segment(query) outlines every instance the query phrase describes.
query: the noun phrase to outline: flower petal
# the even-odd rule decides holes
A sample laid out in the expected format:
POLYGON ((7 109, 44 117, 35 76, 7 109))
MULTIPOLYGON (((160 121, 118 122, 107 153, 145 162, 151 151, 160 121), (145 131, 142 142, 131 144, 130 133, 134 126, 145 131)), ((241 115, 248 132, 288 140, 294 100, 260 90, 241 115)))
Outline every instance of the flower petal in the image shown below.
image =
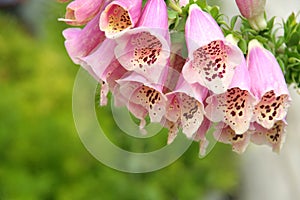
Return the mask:
POLYGON ((180 100, 181 116, 182 132, 186 134, 188 138, 191 138, 196 131, 197 131, 201 124, 203 120, 203 116, 204 112, 203 105, 198 101, 195 98, 191 97, 184 93, 180 93, 180 100))
POLYGON ((225 92, 228 88, 232 80, 236 66, 240 64, 242 61, 243 56, 241 51, 235 46, 230 44, 226 44, 223 40, 218 40, 210 43, 195 50, 190 61, 185 64, 182 71, 184 78, 190 83, 199 83, 204 86, 211 90, 215 93, 219 94, 225 92))
POLYGON ((124 68, 130 71, 134 71, 144 76, 149 80, 155 83, 158 82, 168 63, 168 59, 170 54, 170 50, 169 43, 170 38, 168 28, 167 8, 163 0, 149 0, 145 6, 137 28, 132 29, 123 34, 122 37, 117 38, 118 45, 115 50, 115 54, 117 58, 124 68), (159 18, 156 16, 160 16, 159 18))
POLYGON ((213 133, 215 138, 217 141, 227 144, 231 144, 232 146, 232 150, 240 154, 244 152, 246 149, 250 141, 250 133, 247 132, 243 134, 237 134, 228 126, 221 126, 213 133))
POLYGON ((81 59, 81 65, 85 67, 89 66, 101 80, 106 80, 105 74, 104 73, 108 66, 112 63, 115 58, 114 52, 113 51, 117 44, 114 40, 107 39, 99 46, 89 55, 81 59))
POLYGON ((255 123, 254 126, 255 126, 255 130, 253 134, 251 136, 251 141, 256 144, 260 145, 262 144, 266 144, 272 147, 272 150, 277 153, 279 153, 283 143, 284 143, 285 139, 286 131, 285 129, 287 124, 284 119, 280 121, 277 121, 272 128, 268 129, 265 128, 255 123))
POLYGON ((88 55, 99 45, 105 40, 105 36, 104 32, 100 31, 100 30, 98 26, 99 15, 96 17, 87 24, 83 29, 75 28, 69 28, 63 31, 63 34, 66 40, 65 42, 65 46, 70 57, 75 64, 80 64, 82 58, 88 55))
POLYGON ((66 13, 65 18, 66 19, 61 19, 59 20, 64 21, 67 23, 71 25, 79 26, 84 25, 92 19, 98 13, 99 13, 103 6, 105 2, 105 0, 75 0, 68 4, 66 13))
POLYGON ((244 60, 243 64, 239 65, 236 69, 234 76, 229 88, 227 91, 221 94, 214 94, 206 99, 207 105, 205 109, 206 115, 209 119, 215 122, 219 122, 222 121, 231 127, 237 134, 241 134, 245 132, 249 129, 250 123, 252 120, 254 107, 257 101, 255 97, 251 94, 250 89, 250 83, 249 74, 244 60))
POLYGON ((166 96, 162 94, 161 90, 161 86, 159 87, 150 83, 146 83, 147 81, 146 79, 137 74, 132 73, 129 77, 123 79, 117 80, 120 85, 120 89, 122 94, 131 102, 142 106, 146 109, 147 109, 150 117, 151 122, 160 122, 162 118, 165 114, 166 100, 167 102, 166 96))
POLYGON ((137 28, 129 31, 125 33, 122 37, 117 39, 118 45, 115 50, 115 54, 117 58, 124 68, 130 71, 134 71, 146 77, 151 81, 155 83, 159 81, 166 67, 168 62, 168 58, 170 54, 169 46, 165 38, 162 37, 161 34, 157 34, 157 30, 145 28, 137 28))
POLYGON ((219 40, 223 40, 225 39, 221 29, 220 28, 216 21, 207 13, 201 10, 201 9, 198 5, 194 4, 192 4, 189 9, 189 15, 186 22, 185 29, 186 40, 188 49, 189 52, 193 52, 200 46, 204 46, 208 44, 213 41, 219 40))
POLYGON ((100 29, 105 32, 106 36, 109 38, 115 38, 121 36, 124 31, 134 27, 138 21, 141 14, 142 2, 142 0, 116 0, 108 4, 105 9, 102 13, 100 19, 100 29))

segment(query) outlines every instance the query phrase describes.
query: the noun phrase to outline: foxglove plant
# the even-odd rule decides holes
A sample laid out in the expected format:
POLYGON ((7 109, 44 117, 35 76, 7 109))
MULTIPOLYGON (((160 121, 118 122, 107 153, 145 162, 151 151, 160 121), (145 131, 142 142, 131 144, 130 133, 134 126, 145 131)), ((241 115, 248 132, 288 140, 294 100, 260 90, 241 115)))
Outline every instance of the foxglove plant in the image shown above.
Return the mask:
MULTIPOLYGON (((205 0, 143 0, 73 0, 67 6, 65 18, 59 19, 70 25, 83 27, 69 28, 63 31, 66 49, 72 61, 81 66, 101 84, 100 105, 106 105, 109 91, 114 96, 114 106, 125 106, 140 122, 140 132, 146 135, 146 122, 159 123, 169 130, 167 143, 171 144, 181 130, 186 137, 199 143, 201 156, 205 156, 208 145, 212 144, 207 134, 213 132, 216 141, 232 145, 233 152, 243 153, 250 143, 270 145, 274 152, 279 152, 286 135, 285 131, 287 111, 291 100, 285 80, 300 85, 298 80, 300 63, 299 35, 300 25, 292 14, 284 25, 284 35, 278 37, 274 27, 274 19, 267 22, 264 14, 266 0, 235 0, 243 17, 233 17, 229 26, 224 20, 217 6, 208 6, 205 0), (235 25, 236 20, 241 20, 238 31, 235 25), (229 37, 237 40, 235 44, 229 41, 229 37)), ((69 2, 64 0, 58 0, 62 2, 69 2)))

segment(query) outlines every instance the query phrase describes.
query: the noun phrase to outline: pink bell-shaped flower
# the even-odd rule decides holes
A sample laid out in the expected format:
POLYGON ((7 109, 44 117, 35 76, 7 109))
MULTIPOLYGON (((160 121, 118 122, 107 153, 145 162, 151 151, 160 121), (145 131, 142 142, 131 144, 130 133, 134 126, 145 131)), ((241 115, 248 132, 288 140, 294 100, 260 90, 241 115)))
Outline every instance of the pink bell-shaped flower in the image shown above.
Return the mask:
POLYGON ((142 0, 115 0, 108 4, 105 8, 101 15, 100 20, 100 29, 105 32, 106 36, 109 38, 115 38, 119 36, 127 30, 134 27, 137 23, 141 14, 142 4, 142 0))
POLYGON ((75 0, 68 4, 66 11, 65 18, 60 20, 65 22, 71 25, 79 26, 84 25, 88 22, 101 11, 106 1, 104 0, 75 0))
POLYGON ((204 109, 203 102, 207 95, 208 90, 202 86, 198 84, 191 85, 186 82, 181 76, 174 91, 166 94, 168 101, 166 109, 166 113, 165 117, 170 121, 179 123, 182 128, 183 133, 189 138, 192 138, 199 128, 203 120, 204 116, 204 109))
POLYGON ((128 103, 132 103, 141 106, 148 111, 150 118, 151 122, 160 122, 165 114, 166 100, 166 96, 162 93, 163 83, 164 82, 162 79, 161 83, 157 84, 149 82, 146 78, 134 72, 118 80, 119 88, 120 92, 126 100, 125 104, 128 106, 128 103))
POLYGON ((186 22, 185 31, 186 40, 188 51, 188 61, 184 66, 182 71, 183 75, 187 82, 192 83, 199 83, 215 93, 219 94, 225 92, 228 88, 231 82, 234 72, 235 67, 241 63, 243 55, 240 49, 234 45, 227 43, 220 28, 212 16, 202 10, 195 4, 190 6, 188 18, 186 22))
POLYGON ((234 130, 236 134, 242 134, 248 130, 253 116, 253 112, 256 102, 256 98, 252 94, 250 90, 251 85, 250 80, 249 73, 247 68, 245 59, 243 59, 242 64, 236 67, 235 73, 233 77, 232 81, 227 91, 221 94, 213 94, 206 99, 207 105, 205 109, 206 115, 210 120, 214 122, 218 122, 222 121, 226 124, 230 126, 230 128, 234 130))
POLYGON ((116 40, 118 44, 115 50, 115 55, 124 68, 125 68, 129 71, 133 71, 146 77, 150 81, 154 83, 158 83, 161 74, 167 66, 170 53, 169 41, 168 18, 166 3, 162 0, 148 0, 144 8, 137 27, 127 31, 120 37, 119 36, 116 40))
MULTIPOLYGON (((99 18, 99 13, 94 19, 89 22, 88 23, 83 29, 77 28, 69 28, 63 31, 63 35, 65 38, 65 46, 68 53, 70 57, 75 64, 80 64, 84 63, 82 59, 90 54, 105 40, 105 36, 104 32, 100 31, 98 24, 99 18)), ((97 75, 96 75, 91 67, 87 65, 83 65, 84 68, 93 76, 98 80, 97 75)))
POLYGON ((259 124, 268 129, 272 128, 276 121, 282 120, 286 117, 287 111, 288 106, 289 108, 290 97, 284 77, 280 67, 276 59, 272 53, 267 50, 256 40, 252 40, 249 44, 249 52, 247 56, 247 63, 250 76, 251 84, 251 90, 254 95, 259 101, 254 110, 254 120, 259 124))

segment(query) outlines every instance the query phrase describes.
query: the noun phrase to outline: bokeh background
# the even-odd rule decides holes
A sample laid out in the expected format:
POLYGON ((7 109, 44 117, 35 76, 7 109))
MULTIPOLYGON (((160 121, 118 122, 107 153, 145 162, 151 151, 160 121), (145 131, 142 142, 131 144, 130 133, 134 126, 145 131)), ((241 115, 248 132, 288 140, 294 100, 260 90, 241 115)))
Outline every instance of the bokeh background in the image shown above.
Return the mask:
MULTIPOLYGON (((299 112, 300 102, 300 96, 291 88, 293 103, 288 117, 289 123, 287 141, 280 156, 272 153, 270 149, 259 146, 250 146, 246 153, 242 155, 238 155, 232 152, 230 146, 218 143, 213 150, 204 158, 198 158, 198 143, 193 143, 183 156, 171 165, 158 171, 142 174, 133 174, 116 171, 104 165, 90 155, 81 142, 75 128, 72 113, 72 91, 75 78, 79 67, 73 64, 66 53, 63 43, 62 30, 69 27, 56 19, 64 16, 66 4, 62 4, 48 0, 22 0, 17 4, 3 5, 10 0, 0 0, 0 54, 0 200, 20 199, 24 200, 47 199, 102 199, 107 200, 121 199, 130 200, 141 199, 158 200, 170 199, 174 200, 181 199, 229 200, 234 199, 299 199, 300 177, 298 170, 300 166, 299 112)), ((139 140, 128 137, 124 138, 114 124, 109 107, 100 108, 96 106, 98 110, 98 115, 106 119, 101 124, 110 138, 116 143, 121 139, 120 146, 126 149, 134 146, 136 151, 159 148, 165 144, 167 135, 163 133, 149 143, 140 145, 139 140)), ((290 0, 282 1, 276 0, 277 4, 269 3, 267 12, 271 15, 287 16, 291 10, 300 10, 299 2, 290 0)), ((230 16, 238 13, 237 9, 233 1, 216 1, 225 13, 230 16)))

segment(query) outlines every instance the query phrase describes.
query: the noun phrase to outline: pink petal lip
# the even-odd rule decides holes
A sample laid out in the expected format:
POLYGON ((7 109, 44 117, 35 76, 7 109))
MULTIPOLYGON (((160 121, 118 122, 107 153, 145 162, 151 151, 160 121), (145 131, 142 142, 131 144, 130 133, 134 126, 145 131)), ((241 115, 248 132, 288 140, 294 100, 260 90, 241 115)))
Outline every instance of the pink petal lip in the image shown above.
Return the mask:
POLYGON ((189 54, 192 53, 189 57, 189 61, 183 66, 182 72, 185 79, 190 83, 198 83, 206 87, 215 93, 219 94, 225 92, 228 88, 232 80, 236 66, 238 66, 242 61, 243 55, 240 49, 234 45, 228 43, 225 41, 220 40, 211 42, 207 45, 200 47, 193 52, 189 52, 189 54))
POLYGON ((117 81, 120 86, 120 90, 122 94, 126 97, 128 102, 140 105, 147 109, 150 117, 151 122, 160 122, 165 114, 165 108, 167 100, 165 96, 161 91, 162 85, 152 83, 142 76, 136 73, 132 73, 122 78, 117 81))
POLYGON ((234 130, 236 134, 242 134, 248 130, 253 117, 253 113, 254 107, 257 103, 257 99, 253 96, 250 90, 250 79, 246 63, 244 59, 241 65, 237 66, 233 79, 227 91, 221 94, 213 94, 206 99, 207 105, 205 109, 206 113, 206 117, 215 122, 219 122, 222 121, 228 125, 234 130))
POLYGON ((255 122, 253 124, 254 130, 252 130, 251 139, 252 142, 256 144, 261 145, 265 144, 272 147, 273 152, 279 153, 281 149, 282 145, 285 141, 286 133, 286 129, 287 123, 284 118, 283 120, 277 121, 274 125, 274 126, 269 129, 267 129, 261 126, 255 122))
POLYGON ((239 154, 243 153, 246 149, 250 142, 251 133, 249 132, 239 135, 234 132, 230 127, 225 125, 222 123, 220 123, 214 133, 213 133, 216 140, 223 143, 232 145, 232 150, 239 154))
POLYGON ((157 83, 161 76, 165 76, 162 73, 164 72, 167 65, 170 54, 170 49, 168 41, 163 37, 161 33, 164 32, 165 34, 165 30, 160 30, 143 27, 139 27, 128 31, 121 37, 116 40, 118 44, 115 50, 115 54, 117 58, 124 68, 130 71, 134 71, 148 78, 152 82, 157 83))
POLYGON ((183 132, 188 138, 192 138, 199 128, 203 120, 204 112, 203 100, 206 96, 207 90, 201 86, 188 84, 182 77, 180 77, 177 85, 174 91, 167 93, 166 96, 167 96, 169 105, 168 104, 166 115, 167 119, 174 121, 179 118, 182 128, 183 132))
POLYGON ((110 38, 115 38, 120 37, 123 33, 132 28, 135 27, 138 21, 141 14, 142 5, 142 1, 140 0, 116 0, 108 4, 105 9, 102 13, 100 19, 99 23, 101 31, 105 31, 107 37, 110 38))

